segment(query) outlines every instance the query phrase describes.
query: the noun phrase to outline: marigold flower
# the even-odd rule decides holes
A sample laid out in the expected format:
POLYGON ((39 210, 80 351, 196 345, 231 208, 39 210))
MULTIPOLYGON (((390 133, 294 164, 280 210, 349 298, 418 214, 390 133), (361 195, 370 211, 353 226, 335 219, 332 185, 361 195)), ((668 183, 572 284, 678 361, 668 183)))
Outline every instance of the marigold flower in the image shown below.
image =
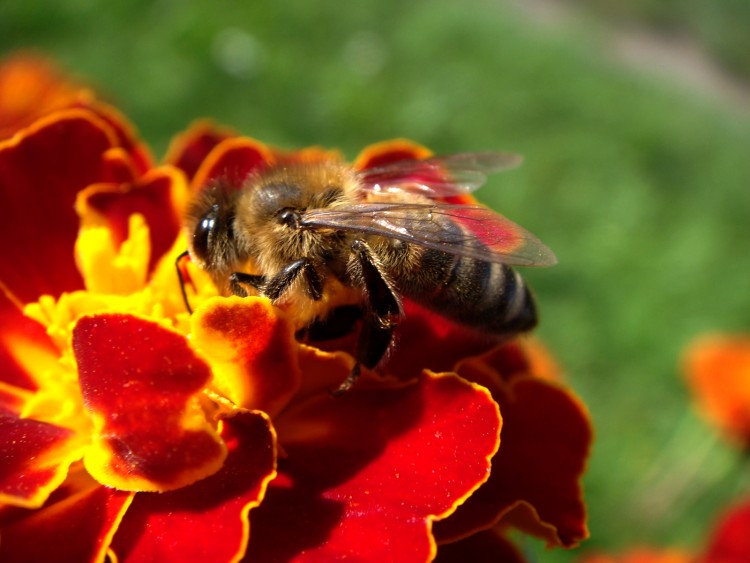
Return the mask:
POLYGON ((750 499, 745 499, 744 501, 730 508, 720 517, 716 526, 713 531, 705 549, 701 556, 696 560, 700 563, 738 563, 750 560, 750 499))
MULTIPOLYGON (((750 448, 750 334, 712 334, 699 337, 687 347, 684 360, 684 374, 698 409, 704 418, 732 442, 744 449, 750 448)), ((702 563, 732 563, 750 560, 750 501, 746 500, 730 508, 720 518, 702 554, 694 560, 702 563)))
MULTIPOLYGON (((684 355, 684 374, 699 409, 705 418, 732 441, 746 448, 750 443, 750 338, 746 335, 722 335, 715 334, 701 336, 688 346, 684 355)), ((743 563, 750 560, 750 502, 746 499, 720 515, 712 530, 706 527, 708 537, 703 546, 692 551, 676 548, 639 548, 628 550, 616 556, 600 554, 583 558, 582 563, 743 563)))
POLYGON ((667 549, 661 550, 650 548, 636 548, 625 552, 617 556, 603 555, 596 555, 587 557, 582 560, 582 563, 688 563, 695 562, 695 558, 686 552, 675 549, 667 549))
POLYGON ((707 539, 702 547, 691 552, 685 549, 675 548, 651 548, 643 547, 627 550, 618 555, 597 554, 582 558, 580 563, 744 563, 750 560, 750 502, 746 499, 742 502, 729 508, 720 516, 710 532, 707 539))
POLYGON ((746 448, 750 446, 750 335, 707 335, 698 339, 689 346, 685 356, 685 376, 699 410, 703 416, 730 439, 746 448))
MULTIPOLYGON (((220 297, 205 275, 190 264, 184 266, 195 315, 186 312, 173 264, 186 245, 180 231, 180 215, 190 192, 217 175, 239 181, 251 171, 278 161, 343 158, 336 152, 313 147, 288 153, 201 121, 174 141, 164 164, 157 166, 122 116, 92 99, 83 107, 68 107, 45 115, 0 144, 0 193, 6 214, 0 234, 8 243, 0 261, 0 460, 0 560, 100 561, 108 554, 121 561, 328 560, 343 559, 405 561, 449 560, 466 551, 494 545, 495 555, 516 553, 501 533, 511 525, 543 538, 551 545, 570 547, 587 536, 580 481, 592 438, 586 409, 562 383, 537 372, 537 349, 520 340, 494 347, 411 304, 401 331, 402 342, 420 341, 419 349, 399 346, 381 375, 369 373, 345 396, 333 399, 328 390, 344 379, 353 365, 349 337, 317 347, 296 341, 296 320, 263 298, 220 297)), ((354 164, 361 168, 394 159, 424 157, 429 151, 406 140, 366 148, 354 164)))

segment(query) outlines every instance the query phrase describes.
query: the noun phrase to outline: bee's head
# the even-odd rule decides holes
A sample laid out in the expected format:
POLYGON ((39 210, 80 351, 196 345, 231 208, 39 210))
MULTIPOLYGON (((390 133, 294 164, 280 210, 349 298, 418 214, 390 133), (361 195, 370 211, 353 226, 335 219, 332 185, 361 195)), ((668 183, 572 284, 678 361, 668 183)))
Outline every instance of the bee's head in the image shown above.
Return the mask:
POLYGON ((282 163, 250 175, 246 181, 237 200, 234 224, 235 232, 235 244, 241 256, 250 260, 254 268, 266 275, 277 272, 291 261, 304 256, 313 259, 328 251, 333 242, 327 239, 328 234, 304 226, 304 217, 308 210, 329 207, 344 197, 344 178, 350 168, 338 163, 322 162, 305 162, 301 163, 282 163))

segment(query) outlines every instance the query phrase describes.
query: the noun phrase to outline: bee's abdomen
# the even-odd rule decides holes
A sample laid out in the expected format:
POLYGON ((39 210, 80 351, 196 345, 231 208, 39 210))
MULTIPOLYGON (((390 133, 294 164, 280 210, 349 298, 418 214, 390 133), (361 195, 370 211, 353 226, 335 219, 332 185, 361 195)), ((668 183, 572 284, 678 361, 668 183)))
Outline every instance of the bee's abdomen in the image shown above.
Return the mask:
POLYGON ((434 272, 429 288, 424 285, 425 277, 422 273, 422 286, 419 291, 405 291, 407 296, 447 318, 488 333, 508 335, 530 330, 537 324, 536 308, 532 296, 521 276, 505 264, 487 262, 464 256, 457 256, 435 251, 425 251, 420 258, 422 272, 434 272))

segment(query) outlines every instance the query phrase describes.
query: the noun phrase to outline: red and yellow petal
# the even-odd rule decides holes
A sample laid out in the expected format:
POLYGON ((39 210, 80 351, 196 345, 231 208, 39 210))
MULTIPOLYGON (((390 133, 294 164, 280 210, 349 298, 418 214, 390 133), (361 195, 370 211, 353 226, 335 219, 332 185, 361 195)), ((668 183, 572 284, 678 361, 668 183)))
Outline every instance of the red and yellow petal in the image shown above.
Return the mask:
POLYGON ((274 416, 285 406, 300 384, 301 375, 298 360, 298 345, 294 338, 294 327, 267 299, 230 297, 213 299, 196 311, 191 320, 192 344, 202 352, 211 365, 215 376, 213 385, 218 392, 239 407, 261 410, 274 416))
POLYGON ((196 191, 209 182, 219 180, 239 189, 252 172, 259 171, 276 162, 276 152, 258 140, 244 137, 226 139, 213 148, 203 161, 193 177, 191 184, 192 192, 196 191))
POLYGON ((272 483, 264 503, 251 516, 253 530, 248 555, 260 560, 327 561, 345 558, 398 561, 428 561, 436 554, 431 532, 432 520, 452 513, 489 476, 489 460, 499 445, 500 416, 496 405, 485 390, 453 375, 426 374, 412 384, 387 387, 378 382, 361 381, 351 391, 336 399, 324 393, 287 410, 276 425, 287 456, 280 461, 280 477, 272 483))
POLYGON ((518 376, 505 383, 492 371, 481 373, 464 366, 460 373, 469 379, 487 385, 500 406, 504 421, 501 449, 493 459, 490 479, 449 518, 436 524, 435 531, 440 541, 451 541, 494 526, 499 523, 515 526, 544 539, 551 545, 571 547, 587 537, 586 516, 581 480, 586 464, 592 440, 591 422, 581 402, 568 390, 556 384, 529 376, 518 376))
POLYGON ((229 453, 221 471, 188 487, 165 493, 142 493, 136 496, 115 537, 113 549, 119 561, 237 561, 244 555, 250 531, 247 513, 262 501, 269 481, 275 476, 275 434, 267 417, 259 412, 239 411, 223 421, 222 437, 228 445, 229 453))
POLYGON ((46 501, 48 497, 65 479, 69 466, 83 455, 84 445, 82 437, 67 429, 30 419, 20 418, 16 415, 0 413, 0 494, 0 502, 15 506, 30 508, 38 508, 46 501))
POLYGON ((92 97, 91 93, 62 74, 51 61, 39 55, 28 52, 20 52, 7 58, 0 63, 0 140, 9 137, 38 118, 58 110, 88 102, 92 97))
POLYGON ((25 405, 33 396, 33 392, 26 389, 5 383, 0 380, 0 415, 18 415, 22 412, 25 405))
POLYGON ((353 163, 355 169, 361 170, 383 166, 401 160, 410 160, 427 158, 432 155, 431 151, 425 147, 407 139, 395 139, 372 144, 362 150, 353 163))
POLYGON ((21 305, 3 291, 2 283, 0 281, 0 384, 35 391, 47 371, 57 362, 58 352, 42 325, 24 316, 21 312, 21 305))
POLYGON ((94 486, 34 512, 25 518, 3 528, 0 544, 0 560, 18 562, 60 561, 81 562, 103 561, 113 536, 133 497, 133 493, 119 491, 99 486, 94 486))
MULTIPOLYGON (((133 124, 116 108, 100 101, 96 100, 85 107, 93 111, 111 127, 115 134, 117 141, 117 147, 121 149, 124 156, 119 158, 120 162, 127 161, 127 167, 134 172, 133 180, 140 175, 145 173, 153 167, 154 160, 147 145, 141 141, 133 124)), ((109 168, 110 174, 102 181, 127 181, 116 174, 117 168, 109 168)))
POLYGON ((184 171, 188 179, 192 179, 208 155, 218 144, 227 139, 238 136, 231 129, 219 126, 208 120, 201 120, 194 123, 183 133, 177 135, 173 138, 164 161, 184 171))
POLYGON ((149 270, 153 270, 157 262, 172 246, 181 228, 181 214, 186 204, 187 196, 187 187, 184 175, 177 169, 170 167, 162 167, 150 171, 132 183, 122 184, 95 184, 80 192, 76 202, 76 209, 81 218, 82 229, 105 226, 117 249, 128 238, 130 217, 135 214, 143 216, 149 228, 151 252, 149 270))
POLYGON ((73 206, 78 191, 90 184, 101 180, 104 174, 104 153, 117 143, 115 133, 99 118, 86 110, 66 110, 46 117, 7 141, 0 142, 0 196, 3 201, 5 219, 0 225, 0 238, 14 241, 13 245, 7 245, 0 260, 0 279, 20 302, 33 302, 43 293, 56 294, 81 288, 83 283, 72 259, 72 254, 78 230, 78 221, 73 206))
POLYGON ((706 418, 725 434, 745 447, 750 447, 750 336, 744 335, 722 336, 706 336, 691 345, 687 352, 685 362, 685 375, 699 409, 706 418))
POLYGON ((183 336, 152 321, 124 314, 101 314, 79 318, 73 331, 72 345, 77 363, 82 395, 94 425, 93 444, 86 452, 84 462, 89 473, 102 484, 124 490, 143 491, 164 491, 183 487, 216 472, 221 466, 226 456, 226 448, 216 431, 208 422, 201 406, 202 391, 212 377, 208 365, 194 353, 183 336))

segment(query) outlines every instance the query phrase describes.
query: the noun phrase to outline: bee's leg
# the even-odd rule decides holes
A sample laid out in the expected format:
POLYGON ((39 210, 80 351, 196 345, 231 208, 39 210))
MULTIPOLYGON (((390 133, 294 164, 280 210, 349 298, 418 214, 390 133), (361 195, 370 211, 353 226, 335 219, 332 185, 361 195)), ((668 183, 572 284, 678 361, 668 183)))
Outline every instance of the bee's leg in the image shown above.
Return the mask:
POLYGON ((301 274, 305 282, 305 289, 309 297, 314 300, 321 300, 323 293, 323 284, 320 275, 309 258, 301 258, 289 264, 265 283, 262 289, 263 294, 273 301, 278 300, 297 278, 301 274))
POLYGON ((356 362, 346 379, 331 393, 335 397, 339 396, 347 391, 355 384, 361 373, 361 365, 372 370, 383 358, 391 345, 396 323, 384 327, 375 316, 367 316, 364 321, 358 339, 355 355, 356 362))
POLYGON ((357 322, 362 320, 363 312, 360 306, 356 305, 344 305, 335 308, 328 314, 324 318, 315 320, 305 327, 297 332, 296 337, 298 340, 306 342, 321 342, 338 339, 351 334, 354 330, 357 322))
POLYGON ((376 318, 381 326, 394 326, 403 314, 400 301, 379 260, 367 244, 361 240, 355 240, 352 244, 352 249, 355 260, 350 265, 350 274, 354 282, 364 289, 369 313, 376 318))
POLYGON ((347 391, 355 384, 361 373, 361 365, 371 370, 382 360, 392 343, 396 322, 385 325, 375 315, 367 315, 364 320, 358 338, 355 354, 356 362, 346 379, 335 389, 331 392, 334 397, 338 397, 347 391))
POLYGON ((353 259, 350 263, 349 271, 353 282, 364 289, 367 308, 355 351, 356 363, 346 380, 333 393, 334 397, 344 393, 355 383, 360 374, 362 364, 369 369, 374 368, 383 358, 391 345, 395 328, 403 314, 401 303, 374 253, 364 241, 356 240, 352 243, 353 259))
POLYGON ((247 297, 248 293, 245 286, 249 286, 259 291, 260 291, 266 282, 265 276, 248 274, 240 272, 234 272, 229 277, 230 291, 231 289, 232 294, 241 297, 247 297))
POLYGON ((185 258, 189 256, 189 251, 185 250, 182 254, 178 255, 175 261, 175 265, 176 271, 178 278, 182 296, 188 313, 192 314, 193 312, 188 299, 187 292, 185 286, 185 281, 180 265, 181 261, 185 258))

